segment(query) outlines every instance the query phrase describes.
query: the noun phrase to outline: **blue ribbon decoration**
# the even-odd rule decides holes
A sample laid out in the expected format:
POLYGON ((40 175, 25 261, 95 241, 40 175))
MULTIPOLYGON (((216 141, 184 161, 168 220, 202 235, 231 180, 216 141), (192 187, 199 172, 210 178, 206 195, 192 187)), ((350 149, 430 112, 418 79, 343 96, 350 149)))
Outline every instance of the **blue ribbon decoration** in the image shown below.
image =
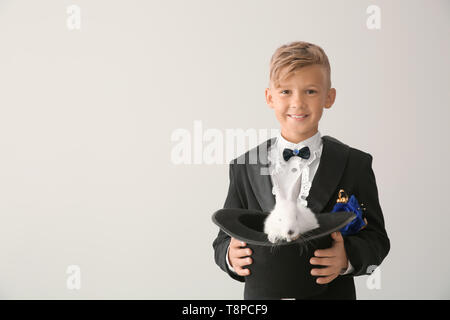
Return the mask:
POLYGON ((361 228, 365 226, 366 224, 363 219, 362 214, 362 210, 360 207, 359 203, 353 194, 347 202, 337 202, 334 206, 332 212, 345 211, 349 212, 353 212, 356 214, 356 218, 349 223, 340 230, 341 234, 344 236, 355 234, 359 232, 361 228))

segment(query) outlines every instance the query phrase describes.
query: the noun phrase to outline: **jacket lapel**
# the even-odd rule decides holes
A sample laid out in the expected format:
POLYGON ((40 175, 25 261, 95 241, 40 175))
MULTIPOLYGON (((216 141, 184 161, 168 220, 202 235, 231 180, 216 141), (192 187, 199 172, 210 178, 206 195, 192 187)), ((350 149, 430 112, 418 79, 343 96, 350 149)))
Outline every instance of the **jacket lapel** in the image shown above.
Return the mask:
MULTIPOLYGON (((313 212, 318 213, 322 212, 326 205, 333 196, 338 184, 342 177, 348 157, 349 147, 332 137, 328 136, 322 136, 323 148, 319 166, 313 180, 309 194, 307 198, 308 206, 313 212)), ((263 212, 269 212, 274 208, 275 202, 275 197, 272 193, 273 186, 268 169, 270 164, 267 157, 269 147, 275 142, 276 138, 271 138, 257 147, 258 156, 258 160, 256 164, 248 164, 248 173, 251 186, 263 212)))
POLYGON ((308 203, 308 207, 315 213, 321 213, 324 209, 326 205, 332 197, 336 197, 338 196, 333 194, 337 188, 344 172, 347 161, 349 149, 348 145, 343 144, 334 138, 329 136, 322 137, 323 143, 323 148, 319 166, 312 182, 311 188, 308 196, 306 199, 308 203))
POLYGON ((271 138, 257 147, 258 157, 257 156, 258 162, 255 164, 248 164, 248 170, 249 180, 255 195, 258 201, 263 212, 270 212, 274 208, 275 204, 275 197, 272 192, 273 185, 270 176, 269 172, 269 168, 268 151, 271 145, 275 142, 276 138, 271 138))

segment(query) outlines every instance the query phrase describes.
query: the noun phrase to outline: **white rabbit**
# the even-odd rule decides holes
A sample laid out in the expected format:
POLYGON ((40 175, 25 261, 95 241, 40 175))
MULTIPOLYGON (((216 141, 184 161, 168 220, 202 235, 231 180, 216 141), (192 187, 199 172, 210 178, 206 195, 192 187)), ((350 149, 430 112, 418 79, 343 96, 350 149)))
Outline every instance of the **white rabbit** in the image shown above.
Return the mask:
POLYGON ((290 196, 286 196, 279 189, 276 196, 276 202, 275 206, 266 219, 264 225, 264 231, 268 236, 269 241, 273 243, 284 240, 289 242, 298 238, 304 233, 319 227, 317 219, 314 213, 307 207, 303 206, 297 198, 294 199, 290 196))

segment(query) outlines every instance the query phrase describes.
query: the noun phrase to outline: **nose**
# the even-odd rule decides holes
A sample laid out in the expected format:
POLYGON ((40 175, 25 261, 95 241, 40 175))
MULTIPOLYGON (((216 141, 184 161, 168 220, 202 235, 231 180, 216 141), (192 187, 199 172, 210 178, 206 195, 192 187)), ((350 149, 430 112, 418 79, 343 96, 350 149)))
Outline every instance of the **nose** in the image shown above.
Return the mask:
POLYGON ((294 93, 292 94, 292 98, 291 105, 292 103, 292 108, 296 109, 298 108, 302 109, 304 107, 303 102, 303 97, 300 96, 302 95, 298 93, 294 93))

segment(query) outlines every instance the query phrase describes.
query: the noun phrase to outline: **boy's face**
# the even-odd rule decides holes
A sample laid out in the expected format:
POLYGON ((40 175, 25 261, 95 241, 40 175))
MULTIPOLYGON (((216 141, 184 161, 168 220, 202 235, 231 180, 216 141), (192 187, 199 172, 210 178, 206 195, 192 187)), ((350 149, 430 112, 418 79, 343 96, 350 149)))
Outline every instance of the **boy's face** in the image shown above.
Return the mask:
POLYGON ((278 87, 274 87, 272 82, 265 91, 266 103, 274 110, 281 127, 281 134, 287 140, 296 143, 309 138, 318 132, 318 125, 322 115, 323 108, 330 108, 334 103, 336 92, 335 88, 328 89, 327 82, 326 72, 324 67, 319 65, 310 65, 296 70, 287 78, 281 82, 278 87), (301 116, 307 115, 301 118, 295 116, 301 116))

